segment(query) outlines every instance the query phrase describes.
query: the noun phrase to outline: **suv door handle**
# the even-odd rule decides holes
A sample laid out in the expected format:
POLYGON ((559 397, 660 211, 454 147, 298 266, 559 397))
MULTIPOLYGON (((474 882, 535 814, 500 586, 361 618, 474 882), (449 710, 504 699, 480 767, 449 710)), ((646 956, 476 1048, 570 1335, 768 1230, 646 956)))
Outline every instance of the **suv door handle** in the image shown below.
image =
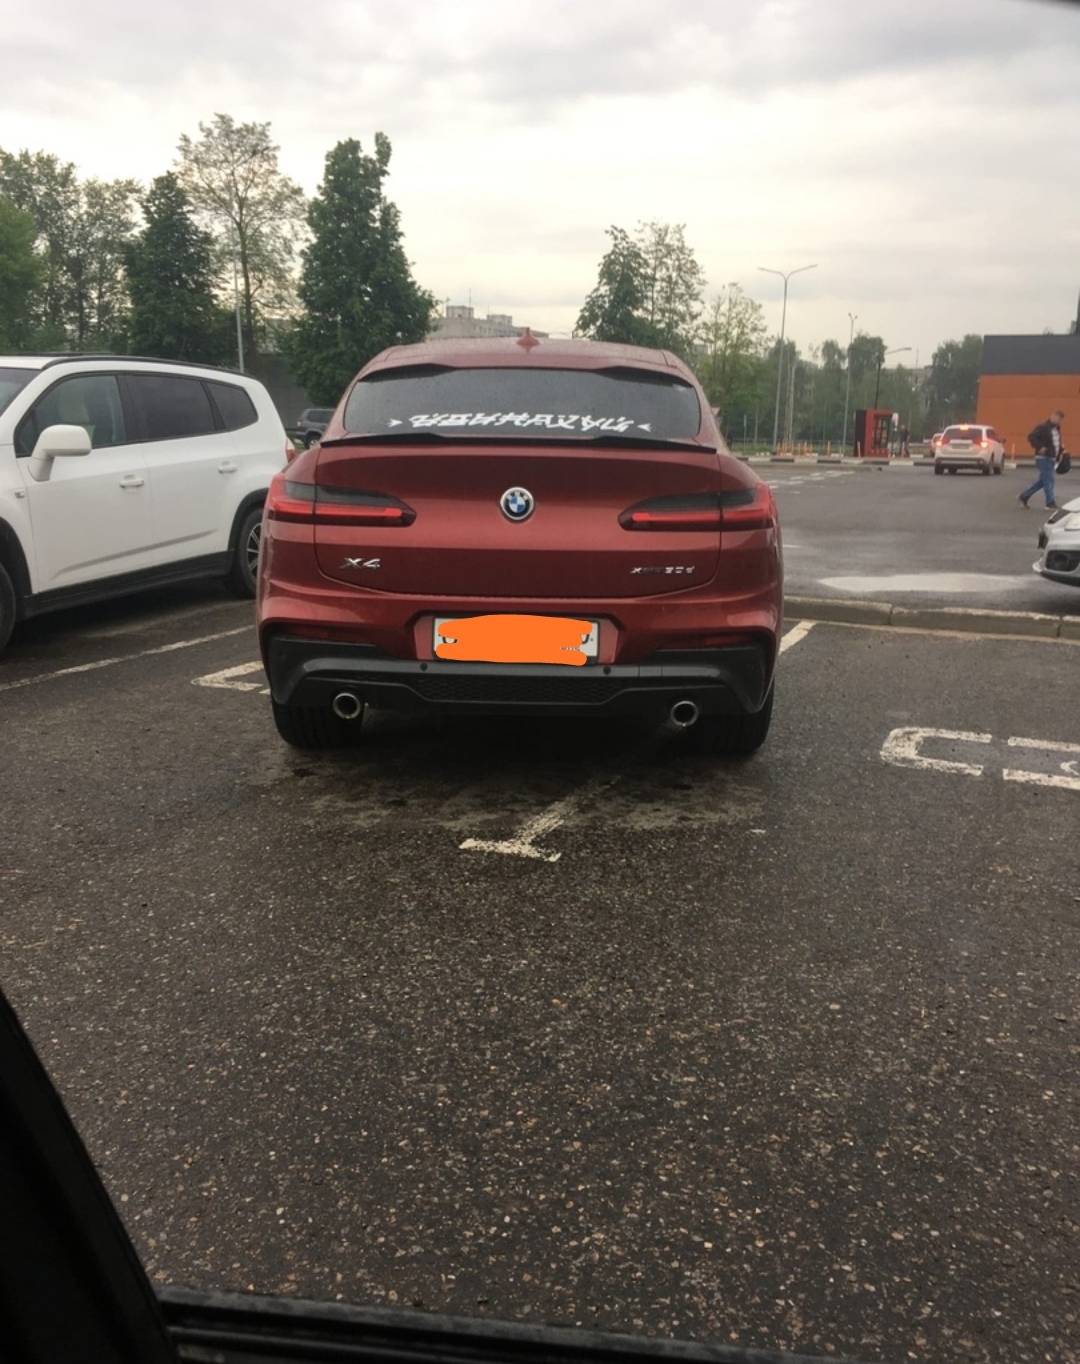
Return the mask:
POLYGON ((119 486, 122 488, 140 488, 146 483, 143 477, 135 475, 127 475, 120 480, 119 486))
POLYGON ((222 461, 218 466, 218 472, 225 474, 237 472, 238 468, 238 464, 233 461, 222 461))

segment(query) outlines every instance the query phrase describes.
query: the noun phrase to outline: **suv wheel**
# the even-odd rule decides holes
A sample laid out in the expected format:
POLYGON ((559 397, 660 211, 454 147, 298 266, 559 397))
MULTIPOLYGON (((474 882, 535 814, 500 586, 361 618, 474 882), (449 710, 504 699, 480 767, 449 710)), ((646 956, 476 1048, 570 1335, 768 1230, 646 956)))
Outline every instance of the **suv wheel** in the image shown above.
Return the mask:
POLYGON ((10 576, 2 564, 0 564, 0 651, 6 646, 15 624, 17 604, 15 590, 10 576))
POLYGON ((775 680, 761 709, 754 714, 735 716, 703 716, 685 734, 693 751, 704 754, 727 756, 750 755, 764 743, 770 729, 775 687, 775 680))
POLYGON ((310 431, 303 436, 305 448, 310 449, 314 446, 319 443, 320 437, 320 432, 310 431))
POLYGON ((238 597, 251 598, 256 595, 258 560, 261 537, 262 507, 255 507, 245 513, 239 525, 233 563, 225 579, 226 587, 238 597))
POLYGON ((302 749, 342 749, 354 747, 361 743, 363 711, 353 720, 342 720, 328 707, 290 705, 272 701, 273 718, 280 737, 291 746, 302 749))

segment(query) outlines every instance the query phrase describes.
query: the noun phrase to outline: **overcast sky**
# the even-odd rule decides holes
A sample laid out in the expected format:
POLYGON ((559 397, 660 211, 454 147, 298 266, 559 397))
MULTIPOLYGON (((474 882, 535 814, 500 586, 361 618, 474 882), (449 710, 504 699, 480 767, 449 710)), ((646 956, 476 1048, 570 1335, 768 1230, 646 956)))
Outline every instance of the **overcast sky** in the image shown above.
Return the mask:
POLYGON ((283 167, 309 194, 319 186, 325 152, 340 139, 356 137, 370 150, 377 129, 394 144, 388 193, 402 211, 406 248, 419 281, 440 297, 552 331, 570 332, 608 243, 604 229, 656 218, 682 224, 713 289, 735 280, 764 305, 770 328, 779 331, 782 281, 757 270, 818 266, 791 281, 787 330, 803 349, 830 336, 846 344, 849 321, 926 362, 939 341, 966 333, 1064 331, 1076 313, 1080 273, 1080 6, 1035 0, 453 0, 48 0, 17 6, 8 0, 3 23, 6 78, 0 87, 0 147, 52 151, 87 175, 149 179, 172 166, 178 138, 219 112, 271 124, 283 167))

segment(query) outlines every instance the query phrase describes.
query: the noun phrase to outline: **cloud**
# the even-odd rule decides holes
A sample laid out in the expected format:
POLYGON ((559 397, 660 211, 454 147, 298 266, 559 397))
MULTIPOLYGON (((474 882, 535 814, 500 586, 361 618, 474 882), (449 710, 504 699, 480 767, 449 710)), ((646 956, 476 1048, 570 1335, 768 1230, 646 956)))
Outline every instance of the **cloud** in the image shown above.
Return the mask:
POLYGON ((599 6, 564 0, 526 7, 499 0, 414 0, 406 7, 375 0, 312 0, 301 12, 280 0, 158 0, 43 0, 5 18, 6 68, 19 74, 0 89, 3 146, 51 150, 89 174, 149 178, 170 167, 178 138, 221 111, 241 120, 270 121, 284 169, 311 193, 319 183, 325 154, 339 139, 388 132, 395 148, 388 189, 402 210, 407 252, 420 280, 442 297, 478 302, 554 330, 569 330, 595 278, 607 226, 657 218, 682 223, 714 287, 735 278, 778 315, 776 291, 756 267, 819 263, 793 294, 792 325, 809 338, 845 334, 849 309, 870 330, 928 349, 943 336, 975 329, 1034 330, 1072 315, 1080 256, 1076 129, 1080 124, 1080 16, 1075 7, 1032 0, 696 0, 612 0, 599 6))

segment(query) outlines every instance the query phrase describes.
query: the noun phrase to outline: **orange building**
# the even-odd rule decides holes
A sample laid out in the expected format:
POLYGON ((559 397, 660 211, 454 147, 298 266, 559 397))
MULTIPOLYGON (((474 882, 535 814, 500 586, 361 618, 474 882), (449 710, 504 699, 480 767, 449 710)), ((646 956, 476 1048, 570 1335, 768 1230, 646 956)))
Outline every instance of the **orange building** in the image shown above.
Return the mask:
POLYGON ((1003 435, 1007 455, 1030 459, 1033 454, 1027 438, 1028 432, 1057 408, 1066 412, 1062 428, 1065 447, 1080 448, 1080 334, 1058 335, 985 336, 978 393, 976 423, 992 425, 1003 435))

